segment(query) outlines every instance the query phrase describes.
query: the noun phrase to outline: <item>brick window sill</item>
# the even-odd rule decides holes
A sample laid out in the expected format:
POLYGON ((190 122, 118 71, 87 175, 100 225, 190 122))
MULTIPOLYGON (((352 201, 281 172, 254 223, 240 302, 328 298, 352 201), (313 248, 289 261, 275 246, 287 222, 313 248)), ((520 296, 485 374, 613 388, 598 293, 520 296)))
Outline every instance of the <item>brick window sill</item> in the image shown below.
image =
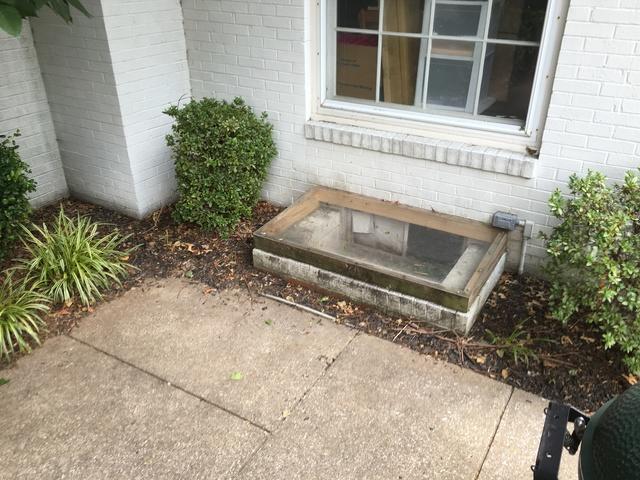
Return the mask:
POLYGON ((335 144, 348 146, 413 158, 432 161, 525 178, 533 178, 535 171, 535 157, 505 149, 494 148, 412 135, 388 132, 372 129, 320 121, 306 121, 304 130, 306 138, 335 144))

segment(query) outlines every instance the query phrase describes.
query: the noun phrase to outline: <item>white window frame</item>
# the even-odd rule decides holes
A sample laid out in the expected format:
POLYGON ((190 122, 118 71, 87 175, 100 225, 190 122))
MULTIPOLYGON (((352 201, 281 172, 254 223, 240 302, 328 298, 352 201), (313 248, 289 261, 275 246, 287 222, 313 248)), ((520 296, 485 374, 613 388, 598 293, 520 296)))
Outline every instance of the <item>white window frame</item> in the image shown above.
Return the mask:
POLYGON ((309 61, 307 65, 307 87, 311 92, 308 116, 311 120, 332 122, 341 124, 430 137, 507 149, 534 154, 540 147, 562 38, 570 0, 549 0, 543 29, 528 113, 524 126, 464 117, 441 115, 361 102, 356 99, 351 100, 333 99, 327 97, 327 69, 332 68, 327 61, 330 46, 327 42, 336 40, 328 38, 327 19, 328 4, 337 0, 310 0, 309 11, 309 61))

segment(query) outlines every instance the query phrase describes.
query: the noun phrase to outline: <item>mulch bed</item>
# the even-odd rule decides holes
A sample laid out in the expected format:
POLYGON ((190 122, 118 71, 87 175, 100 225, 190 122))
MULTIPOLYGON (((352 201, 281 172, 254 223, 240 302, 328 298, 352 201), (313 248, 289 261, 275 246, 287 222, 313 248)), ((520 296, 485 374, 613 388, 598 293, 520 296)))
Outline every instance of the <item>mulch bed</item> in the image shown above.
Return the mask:
MULTIPOLYGON (((336 318, 337 322, 406 346, 420 352, 466 367, 495 379, 550 399, 565 402, 588 411, 594 411, 611 397, 624 391, 636 378, 627 375, 618 352, 603 350, 598 332, 580 322, 564 326, 549 316, 547 305, 547 287, 544 281, 528 276, 505 274, 487 302, 469 336, 465 337, 430 327, 415 320, 386 315, 374 309, 256 270, 251 261, 252 233, 282 210, 265 202, 258 203, 252 220, 241 223, 233 234, 226 239, 187 225, 178 225, 172 221, 169 208, 162 209, 144 220, 134 220, 104 208, 73 200, 65 200, 62 204, 68 215, 88 215, 97 221, 111 224, 102 228, 106 231, 116 228, 129 236, 128 246, 138 246, 128 261, 136 267, 121 287, 115 287, 104 296, 107 301, 148 278, 184 277, 202 282, 209 293, 228 288, 242 288, 252 295, 268 293, 326 313, 336 318)), ((68 333, 91 309, 72 305, 56 309, 47 316, 48 336, 68 333)), ((38 210, 33 216, 36 223, 50 222, 57 215, 59 204, 38 210)))

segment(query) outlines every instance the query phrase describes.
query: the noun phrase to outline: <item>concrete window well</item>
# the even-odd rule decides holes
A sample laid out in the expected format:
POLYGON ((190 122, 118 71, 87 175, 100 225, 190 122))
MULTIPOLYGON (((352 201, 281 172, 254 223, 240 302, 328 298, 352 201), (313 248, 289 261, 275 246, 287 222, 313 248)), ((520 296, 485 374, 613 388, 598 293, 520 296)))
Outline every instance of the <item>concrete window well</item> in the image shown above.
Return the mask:
POLYGON ((369 304, 387 312, 405 315, 445 328, 468 333, 478 313, 503 271, 506 255, 507 233, 479 222, 318 186, 310 191, 255 233, 254 263, 258 268, 369 304))

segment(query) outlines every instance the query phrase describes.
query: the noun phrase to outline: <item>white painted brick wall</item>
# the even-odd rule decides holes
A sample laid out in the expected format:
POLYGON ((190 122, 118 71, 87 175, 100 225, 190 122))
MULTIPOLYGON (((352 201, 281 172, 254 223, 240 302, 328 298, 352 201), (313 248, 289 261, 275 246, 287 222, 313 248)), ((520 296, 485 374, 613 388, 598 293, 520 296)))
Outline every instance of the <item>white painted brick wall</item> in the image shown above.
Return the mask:
POLYGON ((88 0, 85 4, 94 17, 89 19, 77 13, 71 26, 48 12, 33 22, 36 45, 55 125, 66 175, 72 195, 140 217, 174 198, 175 184, 172 159, 164 138, 170 127, 170 118, 161 113, 168 104, 176 102, 190 91, 181 9, 177 0, 88 0))
POLYGON ((0 77, 0 134, 9 134, 18 129, 22 132, 18 140, 20 157, 30 165, 33 177, 37 183, 37 191, 32 194, 31 203, 36 207, 44 205, 65 197, 68 193, 46 95, 28 22, 24 22, 22 35, 18 38, 12 37, 0 30, 0 63, 2 70, 0 77))
POLYGON ((66 177, 70 192, 73 196, 126 212, 131 215, 137 215, 137 202, 125 139, 121 113, 100 0, 90 0, 84 3, 94 17, 89 19, 79 14, 75 14, 73 24, 67 25, 47 9, 43 9, 39 18, 31 20, 35 43, 56 131, 66 177))
MULTIPOLYGON (((640 167, 640 2, 636 0, 572 0, 540 156, 534 178, 528 179, 314 141, 304 139, 305 105, 305 15, 305 0, 182 0, 193 97, 212 96, 230 99, 239 94, 258 110, 266 110, 274 124, 279 154, 272 167, 264 192, 265 198, 286 205, 313 184, 324 185, 485 221, 497 210, 511 211, 535 222, 534 234, 551 229, 553 221, 548 214, 547 199, 555 187, 565 188, 569 175, 597 169, 616 179, 622 178, 625 169, 640 167)), ((528 263, 535 266, 544 256, 542 242, 536 238, 529 249, 528 263)), ((509 247, 517 254, 517 233, 509 247)))
POLYGON ((182 13, 178 0, 103 0, 103 6, 112 64, 117 85, 118 96, 131 169, 138 203, 138 216, 143 216, 174 199, 175 186, 174 167, 170 151, 164 139, 171 126, 171 118, 161 112, 180 100, 187 101, 190 96, 190 87, 182 13))

